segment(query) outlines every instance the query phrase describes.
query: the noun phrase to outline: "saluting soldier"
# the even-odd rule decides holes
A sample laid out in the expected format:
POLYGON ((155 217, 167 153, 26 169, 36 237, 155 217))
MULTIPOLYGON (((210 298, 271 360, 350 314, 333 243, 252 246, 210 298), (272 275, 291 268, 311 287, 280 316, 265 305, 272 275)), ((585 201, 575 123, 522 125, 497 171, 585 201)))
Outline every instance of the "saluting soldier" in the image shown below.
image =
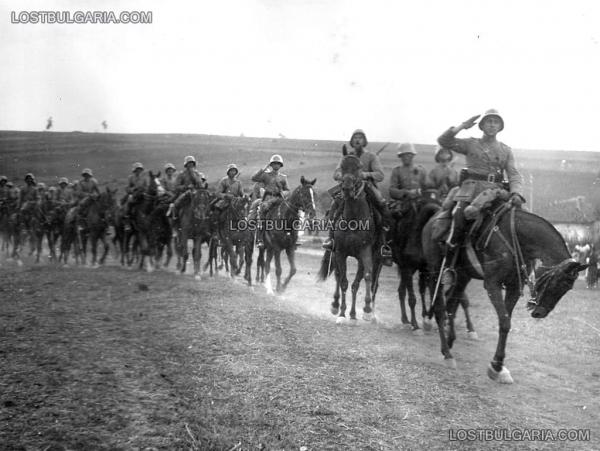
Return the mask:
MULTIPOLYGON (((286 195, 289 191, 286 175, 279 172, 283 165, 283 159, 280 155, 276 154, 271 157, 268 165, 258 171, 252 176, 251 180, 260 183, 264 186, 264 194, 259 209, 259 222, 265 218, 266 214, 272 206, 286 195)), ((257 247, 264 248, 264 227, 261 227, 257 236, 257 247)))
POLYGON ((482 138, 474 138, 460 139, 455 137, 461 130, 471 128, 476 122, 480 115, 473 116, 458 126, 450 128, 438 138, 438 144, 443 147, 462 154, 466 156, 466 169, 461 172, 460 187, 456 193, 453 200, 455 204, 451 231, 448 240, 446 259, 450 264, 445 274, 444 283, 450 285, 456 280, 454 269, 457 251, 464 238, 466 226, 464 212, 465 207, 479 194, 486 189, 495 188, 503 188, 504 174, 507 178, 510 192, 510 200, 514 206, 520 207, 526 201, 522 195, 522 178, 516 167, 514 156, 510 147, 497 140, 497 134, 504 129, 504 121, 496 109, 490 109, 480 118, 479 127, 483 134, 482 138))
POLYGON ((441 200, 445 199, 452 188, 458 185, 459 178, 458 173, 451 165, 454 155, 450 149, 439 147, 436 152, 434 158, 437 165, 429 172, 428 179, 428 185, 437 190, 441 200))
MULTIPOLYGON (((374 153, 366 149, 368 143, 365 132, 361 129, 357 129, 352 133, 349 143, 353 150, 349 151, 349 155, 355 155, 361 160, 361 170, 362 178, 365 182, 365 190, 370 200, 379 212, 382 219, 381 230, 382 228, 382 240, 381 254, 383 258, 383 262, 388 266, 392 264, 391 259, 392 253, 385 236, 387 231, 389 230, 390 218, 386 200, 375 184, 384 180, 384 171, 378 156, 374 153)), ((342 213, 343 203, 341 195, 335 197, 331 207, 329 211, 328 216, 334 224, 342 213)), ((341 166, 343 157, 334 171, 333 178, 336 182, 341 182, 342 178, 342 173, 341 166)), ((329 231, 329 236, 322 246, 326 249, 332 249, 334 232, 333 227, 329 231)))

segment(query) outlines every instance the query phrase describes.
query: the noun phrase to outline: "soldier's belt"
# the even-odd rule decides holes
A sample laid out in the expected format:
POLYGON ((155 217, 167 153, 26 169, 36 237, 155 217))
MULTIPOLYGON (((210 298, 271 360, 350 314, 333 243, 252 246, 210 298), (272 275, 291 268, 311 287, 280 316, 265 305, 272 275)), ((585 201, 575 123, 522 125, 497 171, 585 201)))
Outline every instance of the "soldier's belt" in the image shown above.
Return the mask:
POLYGON ((491 173, 485 174, 475 173, 470 171, 463 170, 461 173, 460 181, 469 180, 476 180, 487 181, 491 183, 501 183, 503 180, 502 175, 498 173, 491 173))

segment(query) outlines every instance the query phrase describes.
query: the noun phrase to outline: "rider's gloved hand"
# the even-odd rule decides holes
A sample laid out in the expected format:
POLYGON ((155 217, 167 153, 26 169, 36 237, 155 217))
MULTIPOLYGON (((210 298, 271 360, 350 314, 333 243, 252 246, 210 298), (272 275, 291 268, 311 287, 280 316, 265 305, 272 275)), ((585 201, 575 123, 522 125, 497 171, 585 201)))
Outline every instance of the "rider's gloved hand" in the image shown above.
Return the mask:
POLYGON ((512 193, 509 199, 510 200, 511 204, 518 208, 522 206, 522 204, 526 202, 526 201, 523 196, 522 196, 518 193, 512 193))

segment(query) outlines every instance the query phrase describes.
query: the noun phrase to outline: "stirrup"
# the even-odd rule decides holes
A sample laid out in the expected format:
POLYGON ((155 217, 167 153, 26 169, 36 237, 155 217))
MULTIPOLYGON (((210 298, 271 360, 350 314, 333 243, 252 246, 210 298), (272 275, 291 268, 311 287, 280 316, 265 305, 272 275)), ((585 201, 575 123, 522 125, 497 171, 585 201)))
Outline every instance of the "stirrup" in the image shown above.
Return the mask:
POLYGON ((256 243, 256 247, 259 249, 264 249, 264 244, 263 240, 257 239, 256 243))
POLYGON ((329 238, 327 238, 322 244, 322 248, 329 250, 332 250, 333 248, 333 239, 329 238))

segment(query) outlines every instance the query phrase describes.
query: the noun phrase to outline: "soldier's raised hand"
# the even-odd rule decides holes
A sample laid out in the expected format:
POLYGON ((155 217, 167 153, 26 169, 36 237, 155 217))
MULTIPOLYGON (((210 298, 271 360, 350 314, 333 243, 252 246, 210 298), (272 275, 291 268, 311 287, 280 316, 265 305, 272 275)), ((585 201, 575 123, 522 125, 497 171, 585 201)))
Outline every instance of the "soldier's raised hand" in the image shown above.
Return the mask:
POLYGON ((475 125, 475 124, 477 120, 481 115, 479 114, 468 119, 462 123, 462 128, 464 129, 468 129, 475 125))

